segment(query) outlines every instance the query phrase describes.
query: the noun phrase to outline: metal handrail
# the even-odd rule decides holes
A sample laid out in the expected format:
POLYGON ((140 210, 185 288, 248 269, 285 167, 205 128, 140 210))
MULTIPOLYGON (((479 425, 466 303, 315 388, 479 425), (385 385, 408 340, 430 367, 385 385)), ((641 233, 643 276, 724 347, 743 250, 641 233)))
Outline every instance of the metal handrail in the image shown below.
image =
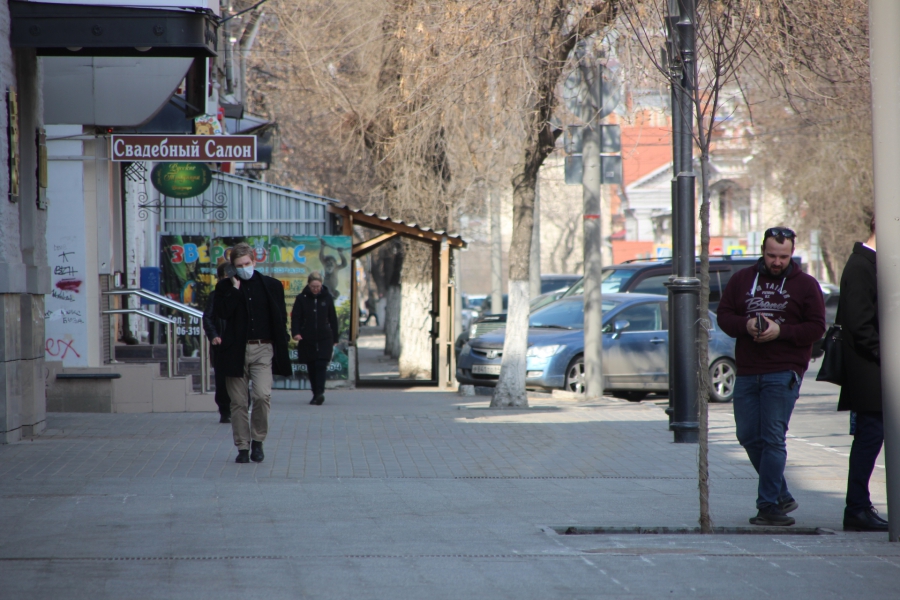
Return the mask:
MULTIPOLYGON (((172 378, 175 374, 175 364, 177 359, 177 355, 175 343, 175 331, 176 321, 172 319, 147 311, 140 309, 110 309, 101 312, 106 315, 125 314, 134 314, 142 316, 154 321, 166 324, 167 328, 167 338, 166 342, 167 356, 167 377, 172 378)), ((114 328, 111 323, 111 330, 114 328)), ((111 350, 112 355, 115 350, 111 350)))
MULTIPOLYGON (((157 303, 168 308, 188 315, 200 319, 202 328, 203 311, 154 292, 140 288, 125 288, 127 289, 104 291, 104 295, 117 295, 121 296, 134 295, 157 303)), ((200 357, 201 393, 209 392, 210 367, 209 362, 209 341, 201 331, 200 338, 200 357)), ((175 349, 174 334, 170 334, 173 341, 171 348, 175 349)))
POLYGON ((119 290, 110 290, 103 293, 107 295, 135 295, 150 300, 167 307, 184 313, 202 319, 203 315, 203 311, 148 290, 137 288, 128 288, 119 290))

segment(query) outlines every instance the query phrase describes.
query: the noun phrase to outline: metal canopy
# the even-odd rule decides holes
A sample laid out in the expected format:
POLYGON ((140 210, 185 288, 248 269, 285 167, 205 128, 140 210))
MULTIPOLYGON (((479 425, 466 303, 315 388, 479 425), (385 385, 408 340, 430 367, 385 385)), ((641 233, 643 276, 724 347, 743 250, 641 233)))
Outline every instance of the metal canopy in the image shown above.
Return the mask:
POLYGON ((211 12, 187 10, 165 10, 119 7, 52 4, 17 1, 10 1, 9 5, 11 17, 10 45, 14 48, 34 48, 41 56, 120 56, 165 57, 216 57, 217 25, 211 12))

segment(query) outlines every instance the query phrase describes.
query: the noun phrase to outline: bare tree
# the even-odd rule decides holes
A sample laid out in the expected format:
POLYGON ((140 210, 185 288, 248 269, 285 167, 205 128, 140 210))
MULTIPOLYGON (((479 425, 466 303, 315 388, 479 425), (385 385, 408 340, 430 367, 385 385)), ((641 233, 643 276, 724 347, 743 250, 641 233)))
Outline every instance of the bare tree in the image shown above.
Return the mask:
POLYGON ((521 11, 516 17, 516 23, 524 41, 520 46, 520 62, 534 84, 526 98, 526 116, 520 163, 513 181, 513 231, 509 254, 509 306, 500 377, 491 400, 492 407, 522 407, 528 405, 525 387, 525 358, 527 347, 530 259, 534 214, 535 191, 539 169, 553 149, 561 132, 553 127, 551 120, 559 101, 559 87, 571 54, 579 40, 595 35, 613 24, 619 3, 612 0, 591 3, 545 0, 522 4, 521 11))
MULTIPOLYGON (((692 87, 682 91, 690 95, 697 124, 692 135, 699 151, 701 200, 699 208, 700 234, 700 268, 698 273, 701 283, 697 348, 699 359, 699 441, 698 478, 701 533, 712 533, 712 523, 709 506, 708 431, 708 403, 711 384, 709 369, 709 255, 710 233, 710 151, 725 96, 739 94, 741 68, 750 55, 747 48, 749 37, 759 25, 759 5, 766 0, 708 0, 699 2, 692 17, 696 48, 695 57, 688 57, 692 62, 685 61, 682 68, 690 70, 687 79, 692 87)), ((680 71, 677 75, 666 65, 656 61, 656 49, 662 47, 661 33, 665 28, 665 20, 672 8, 668 1, 632 2, 623 12, 631 32, 659 73, 668 79, 671 85, 682 86, 680 71)))

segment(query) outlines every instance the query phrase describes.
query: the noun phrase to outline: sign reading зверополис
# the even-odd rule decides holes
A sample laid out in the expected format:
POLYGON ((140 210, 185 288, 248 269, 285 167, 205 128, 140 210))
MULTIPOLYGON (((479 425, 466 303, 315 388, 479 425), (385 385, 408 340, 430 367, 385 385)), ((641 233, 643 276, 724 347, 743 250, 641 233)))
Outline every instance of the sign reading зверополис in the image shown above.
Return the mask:
POLYGON ((208 162, 256 162, 256 136, 249 135, 217 136, 191 135, 112 135, 111 140, 111 159, 115 162, 147 161, 162 162, 179 162, 183 161, 208 162))

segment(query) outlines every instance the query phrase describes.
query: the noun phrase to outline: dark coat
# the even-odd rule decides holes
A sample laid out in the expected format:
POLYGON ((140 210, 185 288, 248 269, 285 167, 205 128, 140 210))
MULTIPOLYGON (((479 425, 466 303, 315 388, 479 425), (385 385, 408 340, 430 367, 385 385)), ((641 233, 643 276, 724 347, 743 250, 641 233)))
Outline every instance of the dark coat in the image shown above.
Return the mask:
POLYGON ((842 327, 844 383, 841 388, 838 410, 871 411, 882 412, 882 399, 876 265, 876 252, 857 242, 842 274, 840 288, 841 292, 837 318, 842 327))
MULTIPOLYGON (((223 368, 227 377, 243 377, 249 318, 249 306, 243 293, 233 287, 231 278, 218 282, 215 290, 214 313, 216 317, 225 321, 226 325, 221 345, 217 350, 217 361, 223 368)), ((283 287, 280 281, 256 272, 253 276, 262 278, 268 304, 274 354, 272 368, 273 375, 292 376, 292 371, 288 351, 287 318, 283 287)))
POLYGON ((332 357, 333 347, 339 338, 338 324, 334 304, 334 300, 327 287, 323 286, 319 294, 313 294, 307 286, 296 298, 293 306, 291 320, 291 336, 301 335, 302 339, 298 344, 298 357, 301 362, 307 362, 313 360, 327 360, 332 357))
MULTIPOLYGON (((215 290, 209 295, 202 319, 203 328, 210 342, 217 337, 222 338, 226 327, 226 322, 222 319, 216 317, 214 313, 215 290)), ((214 368, 219 367, 219 362, 224 354, 218 351, 219 347, 210 343, 209 349, 214 368)))

